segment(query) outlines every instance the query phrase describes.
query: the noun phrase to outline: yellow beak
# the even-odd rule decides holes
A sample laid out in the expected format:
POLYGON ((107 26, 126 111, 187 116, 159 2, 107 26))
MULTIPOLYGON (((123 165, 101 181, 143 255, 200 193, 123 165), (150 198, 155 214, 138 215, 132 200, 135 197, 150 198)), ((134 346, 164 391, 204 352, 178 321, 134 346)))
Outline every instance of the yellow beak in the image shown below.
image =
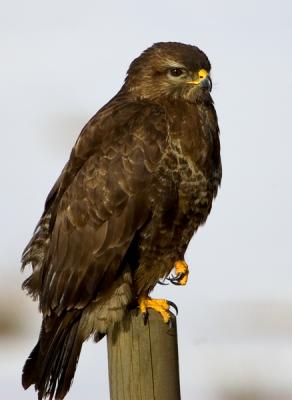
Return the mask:
POLYGON ((204 69, 200 69, 198 73, 198 78, 194 80, 187 82, 188 83, 197 85, 200 84, 203 79, 204 79, 208 76, 208 72, 204 69))

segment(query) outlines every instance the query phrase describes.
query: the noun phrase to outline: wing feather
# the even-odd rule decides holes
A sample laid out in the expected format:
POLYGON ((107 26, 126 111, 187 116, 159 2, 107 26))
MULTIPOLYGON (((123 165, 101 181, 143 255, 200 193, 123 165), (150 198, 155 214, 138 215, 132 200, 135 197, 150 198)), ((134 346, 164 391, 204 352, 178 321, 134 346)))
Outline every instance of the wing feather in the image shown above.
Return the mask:
MULTIPOLYGON (((45 315, 49 315, 52 310, 60 315, 65 309, 82 308, 98 297, 99 293, 113 283, 117 278, 124 258, 137 232, 148 219, 151 213, 151 205, 149 201, 149 193, 152 175, 162 154, 163 143, 166 139, 166 131, 164 117, 156 111, 153 116, 153 106, 144 105, 139 108, 135 102, 135 112, 130 110, 130 129, 126 126, 116 131, 112 129, 99 143, 99 148, 92 152, 85 150, 86 134, 78 140, 68 163, 50 194, 46 203, 51 215, 49 235, 41 266, 38 291, 40 299, 40 307, 45 315), (77 159, 76 154, 82 154, 86 159, 81 163, 77 159), (144 125, 145 117, 148 122, 144 125), (159 129, 160 135, 156 137, 159 129), (80 164, 78 168, 74 163, 80 164)), ((128 111, 125 107, 119 117, 125 119, 124 113, 128 111)), ((86 145, 92 145, 91 135, 86 145)))

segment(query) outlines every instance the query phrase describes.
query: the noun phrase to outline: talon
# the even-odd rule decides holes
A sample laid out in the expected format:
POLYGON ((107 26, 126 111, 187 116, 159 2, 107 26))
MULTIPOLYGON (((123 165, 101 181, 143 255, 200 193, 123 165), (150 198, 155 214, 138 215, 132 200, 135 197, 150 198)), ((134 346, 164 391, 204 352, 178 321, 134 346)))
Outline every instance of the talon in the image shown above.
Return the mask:
POLYGON ((167 300, 169 301, 167 301, 169 305, 173 307, 176 313, 176 317, 178 314, 178 308, 174 302, 167 300))
MULTIPOLYGON (((166 283, 165 280, 161 281, 160 279, 158 282, 158 284, 163 285, 169 285, 169 283, 166 283)), ((164 278, 167 279, 168 281, 168 278, 164 278)))
POLYGON ((172 284, 176 285, 180 285, 180 283, 179 283, 181 278, 184 276, 182 273, 177 274, 179 275, 172 275, 168 278, 165 279, 169 280, 172 284))
POLYGON ((177 286, 181 286, 181 283, 178 281, 174 280, 173 282, 172 280, 172 284, 177 286))
POLYGON ((172 284, 177 285, 186 285, 188 278, 189 272, 187 263, 184 261, 180 260, 175 262, 175 269, 176 275, 172 275, 168 278, 167 278, 172 284))
POLYGON ((174 307, 176 310, 176 306, 171 303, 164 299, 151 299, 150 297, 142 296, 138 299, 138 301, 139 307, 142 314, 143 314, 143 319, 146 314, 148 314, 147 309, 151 308, 155 310, 160 313, 165 323, 168 323, 171 315, 169 309, 170 305, 174 307))

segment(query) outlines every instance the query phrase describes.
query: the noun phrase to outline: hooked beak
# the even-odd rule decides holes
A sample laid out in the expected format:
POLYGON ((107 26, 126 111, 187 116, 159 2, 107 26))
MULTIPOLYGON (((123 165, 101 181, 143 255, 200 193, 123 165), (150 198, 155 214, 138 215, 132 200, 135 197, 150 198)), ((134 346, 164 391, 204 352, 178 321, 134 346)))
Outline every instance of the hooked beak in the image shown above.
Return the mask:
POLYGON ((199 86, 203 88, 208 90, 210 93, 212 89, 212 82, 210 77, 208 76, 202 80, 199 84, 199 86))
POLYGON ((202 88, 208 90, 210 93, 212 89, 212 82, 210 77, 208 73, 205 69, 201 69, 198 73, 198 78, 194 80, 188 82, 189 84, 198 85, 202 88))

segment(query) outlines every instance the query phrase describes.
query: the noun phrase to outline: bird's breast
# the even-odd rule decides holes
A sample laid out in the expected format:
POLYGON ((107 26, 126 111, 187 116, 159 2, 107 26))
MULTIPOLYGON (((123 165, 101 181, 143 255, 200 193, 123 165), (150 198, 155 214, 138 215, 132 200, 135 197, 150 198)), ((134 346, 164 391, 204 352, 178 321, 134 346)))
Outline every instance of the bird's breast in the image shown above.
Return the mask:
POLYGON ((214 179, 215 176, 221 173, 219 131, 216 112, 212 104, 186 104, 169 111, 168 126, 168 143, 166 151, 166 155, 172 162, 172 168, 178 170, 181 179, 193 181, 197 179, 202 180, 202 175, 207 181, 214 179))
POLYGON ((219 150, 216 147, 216 140, 218 136, 218 130, 216 114, 213 114, 213 110, 203 106, 190 106, 186 108, 172 113, 173 117, 169 119, 168 133, 168 139, 160 167, 159 176, 165 180, 170 180, 174 183, 171 187, 175 187, 178 195, 179 207, 182 213, 193 215, 200 215, 199 219, 204 220, 207 216, 210 210, 213 198, 216 194, 221 177, 221 167, 219 150))

